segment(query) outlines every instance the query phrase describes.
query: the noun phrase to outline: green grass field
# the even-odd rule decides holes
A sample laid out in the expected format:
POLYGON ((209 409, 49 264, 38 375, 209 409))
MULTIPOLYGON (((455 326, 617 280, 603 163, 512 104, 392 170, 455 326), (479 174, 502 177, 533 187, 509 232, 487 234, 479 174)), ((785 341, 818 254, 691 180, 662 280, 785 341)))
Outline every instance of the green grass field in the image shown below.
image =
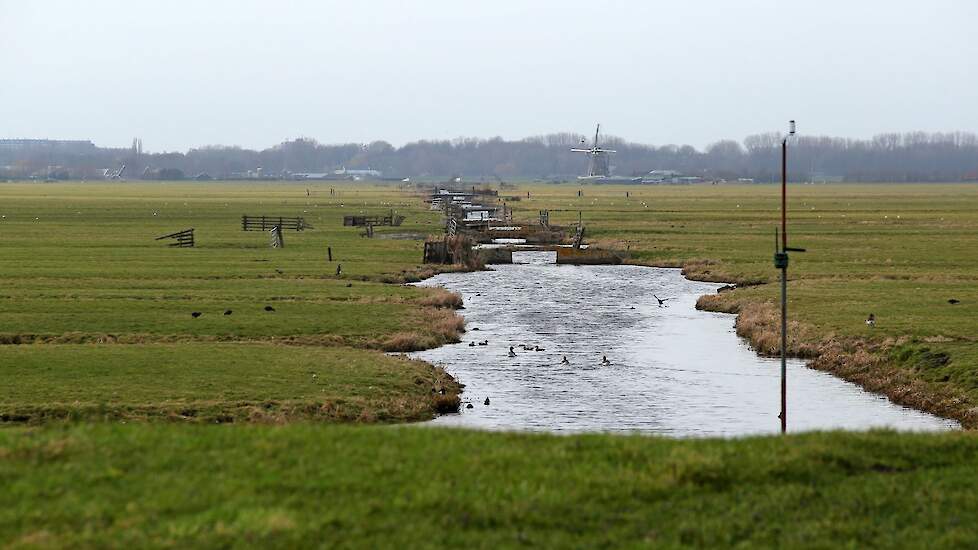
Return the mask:
POLYGON ((0 431, 0 538, 14 547, 249 547, 422 548, 577 547, 959 548, 974 546, 978 531, 973 519, 978 510, 978 441, 971 434, 917 435, 836 433, 734 440, 679 441, 637 436, 487 434, 444 429, 391 427, 344 427, 300 424, 283 427, 249 426, 101 425, 39 431, 0 431))
MULTIPOLYGON (((423 235, 441 233, 439 215, 394 186, 359 184, 166 183, 0 184, 0 232, 4 261, 0 276, 0 487, 0 546, 371 546, 606 546, 957 547, 974 545, 976 443, 971 434, 816 434, 731 441, 673 441, 642 437, 497 434, 408 427, 334 426, 421 420, 452 406, 460 387, 432 366, 383 353, 439 345, 455 338, 460 327, 450 295, 395 284, 432 273, 420 265, 423 235), (285 233, 286 248, 273 250, 267 234, 240 231, 240 215, 304 216, 315 229, 285 233), (403 227, 379 229, 372 240, 341 224, 344 214, 383 214, 392 209, 408 217, 403 227), (197 249, 170 249, 153 237, 195 227, 197 249)), ((791 187, 791 242, 810 251, 792 256, 790 309, 796 336, 791 349, 816 358, 815 364, 907 402, 975 424, 978 407, 978 185, 825 185, 791 187), (870 311, 879 317, 875 330, 862 323, 870 311)), ((705 306, 741 313, 739 329, 763 350, 769 342, 777 274, 771 261, 779 195, 775 186, 582 186, 527 185, 504 190, 519 220, 549 208, 552 223, 573 223, 581 211, 591 242, 628 250, 636 264, 683 266, 690 277, 742 283, 705 306)))
POLYGON ((362 238, 359 229, 341 225, 344 214, 381 214, 393 209, 408 217, 403 227, 380 229, 377 236, 423 236, 439 222, 420 202, 391 188, 339 186, 332 196, 329 186, 222 184, 129 183, 125 184, 13 184, 0 187, 4 264, 0 282, 0 343, 0 353, 5 379, 14 381, 0 397, 0 415, 31 422, 60 418, 145 417, 199 420, 265 418, 248 411, 258 402, 274 412, 266 418, 294 417, 306 410, 311 418, 360 419, 396 421, 429 418, 444 405, 441 393, 430 394, 435 385, 454 394, 457 388, 440 371, 372 351, 423 348, 454 340, 460 320, 442 302, 438 292, 378 282, 382 279, 411 278, 420 267, 421 241, 401 238, 362 238), (285 249, 271 249, 267 233, 240 231, 240 215, 303 216, 314 229, 285 233, 285 249), (195 228, 196 249, 172 248, 154 238, 189 227, 195 228), (305 371, 318 371, 319 394, 311 394, 305 371), (178 410, 201 410, 202 414, 180 415, 178 410), (333 262, 327 261, 327 247, 332 248, 333 262))

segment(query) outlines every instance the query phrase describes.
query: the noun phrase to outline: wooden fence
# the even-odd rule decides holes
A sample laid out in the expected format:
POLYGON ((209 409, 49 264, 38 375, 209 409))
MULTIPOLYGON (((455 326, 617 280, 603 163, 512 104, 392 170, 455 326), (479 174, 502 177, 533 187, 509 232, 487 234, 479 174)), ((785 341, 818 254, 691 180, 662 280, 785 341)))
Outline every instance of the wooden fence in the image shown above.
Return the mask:
POLYGON ((369 225, 378 226, 400 226, 406 217, 392 213, 386 216, 373 216, 351 215, 344 216, 344 226, 365 226, 369 225))
POLYGON ((194 228, 191 228, 180 231, 158 237, 154 240, 172 239, 176 242, 169 243, 168 246, 175 247, 194 247, 194 228))
POLYGON ((302 217, 260 216, 253 216, 243 215, 241 221, 243 231, 268 231, 275 227, 278 227, 284 230, 289 230, 302 231, 313 227, 306 223, 302 217))

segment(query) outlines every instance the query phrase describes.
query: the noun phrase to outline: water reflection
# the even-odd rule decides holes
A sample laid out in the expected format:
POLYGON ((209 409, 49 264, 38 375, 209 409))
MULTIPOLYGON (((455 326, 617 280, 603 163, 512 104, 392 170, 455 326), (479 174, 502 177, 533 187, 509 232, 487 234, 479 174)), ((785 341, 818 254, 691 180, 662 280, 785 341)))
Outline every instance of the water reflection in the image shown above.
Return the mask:
MULTIPOLYGON (((495 266, 491 271, 463 274, 442 274, 420 284, 441 286, 463 293, 468 331, 463 342, 412 355, 442 366, 466 385, 461 414, 438 417, 435 424, 501 429, 525 429, 555 431, 637 431, 676 436, 724 436, 776 432, 779 428, 779 361, 759 357, 734 333, 732 315, 702 312, 693 308, 698 295, 714 292, 719 285, 685 280, 677 270, 624 266, 554 266, 552 253, 516 253, 514 259, 528 264, 495 266), (671 299, 661 308, 652 294, 671 299), (469 346, 469 342, 488 340, 488 346, 469 346), (508 357, 509 346, 515 346, 516 357, 508 357), (602 356, 607 356, 612 365, 601 366, 602 356), (482 404, 485 397, 492 398, 489 407, 482 404)), ((789 362, 789 430, 888 427, 911 430, 935 430, 956 427, 954 422, 896 405, 830 375, 806 368, 801 360, 789 362)))

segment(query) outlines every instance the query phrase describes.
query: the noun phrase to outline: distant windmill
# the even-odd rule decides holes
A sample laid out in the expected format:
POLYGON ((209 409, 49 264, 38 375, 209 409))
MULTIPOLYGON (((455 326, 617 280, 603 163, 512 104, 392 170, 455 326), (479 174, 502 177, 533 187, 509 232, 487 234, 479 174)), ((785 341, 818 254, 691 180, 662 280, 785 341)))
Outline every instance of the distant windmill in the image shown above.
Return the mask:
MULTIPOLYGON (((610 162, 609 155, 617 152, 614 150, 601 148, 598 143, 600 127, 598 123, 593 143, 590 148, 572 148, 571 151, 587 153, 589 157, 588 172, 586 176, 581 176, 577 179, 591 179, 604 178, 610 175, 610 162)), ((581 144, 586 146, 586 140, 582 139, 581 144)))

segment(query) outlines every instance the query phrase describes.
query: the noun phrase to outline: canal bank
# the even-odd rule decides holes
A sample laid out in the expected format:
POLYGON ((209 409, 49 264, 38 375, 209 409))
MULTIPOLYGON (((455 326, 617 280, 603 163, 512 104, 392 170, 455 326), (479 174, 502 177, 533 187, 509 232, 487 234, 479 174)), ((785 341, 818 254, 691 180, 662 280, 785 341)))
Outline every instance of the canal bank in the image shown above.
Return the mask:
MULTIPOLYGON (((434 423, 488 428, 566 431, 632 431, 679 436, 727 436, 774 432, 778 424, 777 362, 757 355, 735 332, 731 315, 696 310, 697 297, 716 293, 719 284, 687 280, 678 270, 628 266, 515 265, 498 265, 490 271, 440 275, 421 284, 442 286, 463 294, 468 331, 462 342, 414 355, 441 366, 466 385, 461 414, 440 417, 434 423), (600 364, 606 355, 612 365, 600 364)), ((955 423, 897 405, 825 373, 806 368, 802 359, 790 362, 789 404, 792 430, 887 427, 902 429, 947 429, 955 423)), ((554 262, 537 254, 532 261, 554 262)))

